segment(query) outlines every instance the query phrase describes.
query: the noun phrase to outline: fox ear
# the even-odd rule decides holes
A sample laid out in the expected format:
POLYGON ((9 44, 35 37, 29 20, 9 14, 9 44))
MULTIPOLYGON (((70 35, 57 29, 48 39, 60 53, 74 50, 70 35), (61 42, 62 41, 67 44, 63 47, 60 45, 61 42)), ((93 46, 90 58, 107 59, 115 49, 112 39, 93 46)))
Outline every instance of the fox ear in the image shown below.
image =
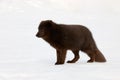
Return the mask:
POLYGON ((51 20, 47 20, 46 23, 47 27, 52 27, 53 21, 51 20))
POLYGON ((51 20, 47 20, 46 22, 46 26, 49 28, 54 28, 55 27, 55 23, 51 20))

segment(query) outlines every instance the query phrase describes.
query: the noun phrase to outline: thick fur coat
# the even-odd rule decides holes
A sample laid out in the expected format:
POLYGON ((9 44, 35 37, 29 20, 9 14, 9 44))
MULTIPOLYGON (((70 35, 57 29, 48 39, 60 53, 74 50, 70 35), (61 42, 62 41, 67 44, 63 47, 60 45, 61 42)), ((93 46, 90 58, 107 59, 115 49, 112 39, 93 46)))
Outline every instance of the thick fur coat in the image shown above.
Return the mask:
POLYGON ((43 39, 49 43, 50 45, 56 49, 57 58, 57 62, 54 64, 64 64, 67 50, 71 50, 73 52, 74 56, 75 57, 71 60, 67 62, 69 63, 74 63, 80 58, 79 51, 82 51, 86 53, 90 58, 91 59, 86 62, 95 62, 93 61, 100 62, 106 62, 106 60, 102 53, 100 51, 97 47, 95 42, 89 29, 84 26, 80 25, 72 25, 58 24, 50 20, 45 20, 47 21, 42 21, 39 26, 38 28, 38 32, 37 32, 36 36, 43 39))

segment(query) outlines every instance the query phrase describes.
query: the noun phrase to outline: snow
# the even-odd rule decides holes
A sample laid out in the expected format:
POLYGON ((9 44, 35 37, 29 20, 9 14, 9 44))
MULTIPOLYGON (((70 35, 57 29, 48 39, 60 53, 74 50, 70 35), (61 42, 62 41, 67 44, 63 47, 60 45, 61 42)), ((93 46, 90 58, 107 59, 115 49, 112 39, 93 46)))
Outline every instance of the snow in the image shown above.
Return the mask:
MULTIPOLYGON (((119 40, 120 42, 119 30, 120 22, 120 17, 119 0, 90 0, 92 1, 86 0, 0 0, 0 80, 68 80, 89 80, 87 79, 94 80, 120 80, 120 75, 119 77, 120 71, 120 56, 119 52, 120 53, 119 49, 120 45, 119 40), (45 19, 50 19, 58 23, 73 24, 79 24, 86 25, 92 32, 96 42, 99 48, 105 56, 108 62, 104 63, 96 63, 98 62, 90 63, 85 62, 89 59, 87 55, 81 52, 80 51, 81 58, 77 63, 71 64, 66 63, 63 65, 57 65, 59 66, 54 65, 56 58, 55 49, 53 48, 47 43, 44 40, 36 38, 35 35, 37 33, 37 29, 39 24, 41 20, 47 20, 45 19)), ((71 51, 68 51, 66 61, 72 59, 73 55, 71 51)))

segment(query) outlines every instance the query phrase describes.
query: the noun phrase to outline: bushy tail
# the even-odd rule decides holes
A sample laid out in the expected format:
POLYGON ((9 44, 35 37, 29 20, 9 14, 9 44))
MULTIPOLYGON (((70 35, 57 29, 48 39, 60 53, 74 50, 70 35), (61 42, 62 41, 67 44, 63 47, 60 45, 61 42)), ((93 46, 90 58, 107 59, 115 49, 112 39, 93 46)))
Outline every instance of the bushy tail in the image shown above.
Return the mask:
POLYGON ((96 50, 95 61, 98 62, 106 62, 106 60, 103 54, 98 50, 96 50))

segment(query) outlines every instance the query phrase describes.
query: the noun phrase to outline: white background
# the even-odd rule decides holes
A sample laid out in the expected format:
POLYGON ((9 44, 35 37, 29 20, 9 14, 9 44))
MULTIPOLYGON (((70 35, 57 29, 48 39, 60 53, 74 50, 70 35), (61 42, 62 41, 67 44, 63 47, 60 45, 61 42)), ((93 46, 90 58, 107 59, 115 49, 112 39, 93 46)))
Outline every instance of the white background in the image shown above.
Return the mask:
MULTIPOLYGON (((120 50, 119 52, 120 45, 119 40, 120 42, 120 28, 119 30, 120 24, 120 1, 118 0, 0 0, 0 80, 67 80, 103 80, 120 80, 120 50), (106 57, 107 61, 106 63, 87 63, 85 62, 89 59, 87 55, 81 52, 80 51, 81 58, 79 61, 73 64, 69 64, 65 63, 64 65, 56 66, 54 64, 56 60, 56 56, 55 51, 50 45, 43 40, 35 37, 39 23, 43 20, 47 20, 48 19, 52 20, 57 23, 72 24, 81 24, 87 26, 92 32, 97 45, 104 55, 106 57)), ((73 58, 73 54, 69 50, 68 52, 66 60, 66 61, 73 58)))

